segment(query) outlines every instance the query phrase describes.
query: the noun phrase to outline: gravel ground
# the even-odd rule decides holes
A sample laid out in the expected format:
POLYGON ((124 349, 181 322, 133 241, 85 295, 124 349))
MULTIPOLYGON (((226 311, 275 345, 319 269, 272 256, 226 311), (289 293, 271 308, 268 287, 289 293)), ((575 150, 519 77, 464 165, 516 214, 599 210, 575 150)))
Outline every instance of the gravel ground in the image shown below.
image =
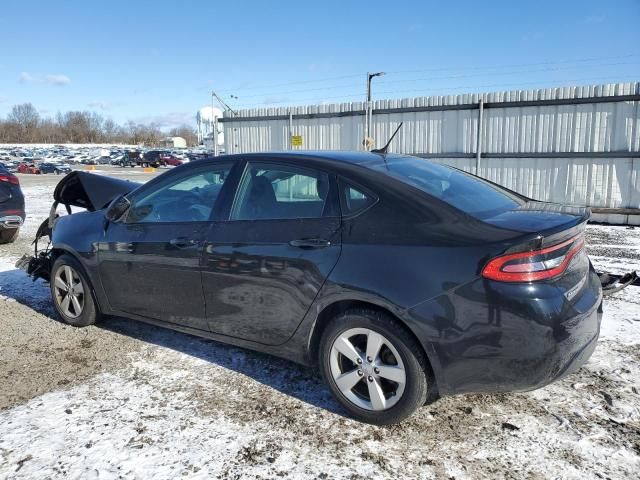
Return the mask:
MULTIPOLYGON (((578 372, 546 388, 528 393, 504 395, 467 395, 442 399, 421 409, 414 417, 398 426, 383 428, 358 423, 346 417, 313 371, 279 359, 124 319, 111 319, 95 327, 76 329, 63 325, 54 316, 46 283, 32 282, 12 265, 30 246, 36 227, 47 215, 53 188, 59 179, 53 176, 20 176, 30 215, 18 242, 0 249, 0 478, 236 478, 577 478, 640 478, 640 299, 637 288, 628 288, 606 302, 601 340, 591 360, 578 372)), ((640 229, 592 225, 588 229, 589 251, 596 265, 611 271, 640 270, 640 229)), ((106 173, 144 181, 152 176, 135 171, 108 168, 106 173)))

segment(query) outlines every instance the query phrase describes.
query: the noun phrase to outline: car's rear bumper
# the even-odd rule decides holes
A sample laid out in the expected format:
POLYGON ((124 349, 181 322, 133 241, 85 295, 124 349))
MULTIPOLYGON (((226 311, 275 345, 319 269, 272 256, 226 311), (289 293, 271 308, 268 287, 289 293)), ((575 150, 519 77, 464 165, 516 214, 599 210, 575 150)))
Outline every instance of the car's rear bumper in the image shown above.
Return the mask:
POLYGON ((539 388, 577 370, 589 359, 595 348, 599 334, 602 315, 602 293, 598 277, 591 269, 580 292, 569 300, 556 288, 548 286, 532 291, 530 297, 509 286, 494 286, 481 279, 466 286, 455 294, 422 304, 410 311, 412 327, 416 328, 430 358, 440 394, 479 392, 525 391, 539 388))

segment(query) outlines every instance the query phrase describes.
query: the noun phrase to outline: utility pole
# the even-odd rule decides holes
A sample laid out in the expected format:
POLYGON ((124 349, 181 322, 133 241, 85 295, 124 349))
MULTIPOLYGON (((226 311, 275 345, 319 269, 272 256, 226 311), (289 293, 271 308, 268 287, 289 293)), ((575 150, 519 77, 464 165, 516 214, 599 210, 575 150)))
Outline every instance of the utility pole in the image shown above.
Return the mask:
MULTIPOLYGON (((217 133, 218 124, 217 117, 214 118, 213 114, 214 102, 214 97, 224 109, 225 111, 229 111, 235 116, 238 114, 214 91, 212 91, 211 94, 212 122, 212 137, 214 144, 214 156, 218 156, 218 144, 217 146, 218 132, 217 133)), ((231 95, 231 98, 238 99, 238 96, 231 95)), ((225 153, 229 153, 228 151, 225 153)))
POLYGON ((367 72, 367 93, 366 98, 365 121, 365 133, 364 146, 365 150, 370 150, 368 142, 369 139, 372 121, 372 117, 371 82, 374 77, 381 76, 385 74, 385 72, 381 72, 371 73, 367 72))
POLYGON ((212 91, 211 100, 211 115, 210 119, 211 123, 210 127, 211 137, 213 145, 214 155, 216 157, 218 156, 217 139, 217 133, 215 129, 217 129, 217 122, 214 113, 214 99, 216 95, 214 91, 212 91))

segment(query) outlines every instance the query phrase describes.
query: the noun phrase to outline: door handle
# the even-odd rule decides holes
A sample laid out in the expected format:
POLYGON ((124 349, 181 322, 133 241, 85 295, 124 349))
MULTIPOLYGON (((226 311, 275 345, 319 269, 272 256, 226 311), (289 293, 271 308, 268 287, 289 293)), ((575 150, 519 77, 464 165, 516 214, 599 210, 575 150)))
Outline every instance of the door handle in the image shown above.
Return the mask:
POLYGON ((310 239, 299 239, 290 241, 289 244, 294 247, 306 249, 310 249, 321 248, 327 247, 331 245, 331 242, 327 240, 318 238, 312 238, 310 239))
POLYGON ((179 237, 169 241, 169 244, 177 248, 187 248, 196 245, 198 242, 195 240, 190 239, 186 237, 179 237))

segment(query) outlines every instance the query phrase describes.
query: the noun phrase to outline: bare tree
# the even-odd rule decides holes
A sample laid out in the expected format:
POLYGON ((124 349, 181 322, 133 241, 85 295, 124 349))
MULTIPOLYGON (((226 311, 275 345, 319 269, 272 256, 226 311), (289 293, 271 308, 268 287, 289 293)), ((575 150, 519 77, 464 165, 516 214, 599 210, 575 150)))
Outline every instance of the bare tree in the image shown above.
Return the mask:
POLYGON ((39 114, 35 107, 30 103, 24 103, 26 104, 14 105, 8 116, 8 122, 16 124, 26 142, 32 142, 35 138, 35 131, 38 126, 40 118, 39 114))
MULTIPOLYGON (((126 125, 122 126, 94 112, 78 111, 59 112, 54 118, 41 118, 34 106, 29 103, 20 105, 15 105, 5 120, 0 119, 0 143, 118 143, 139 144, 149 146, 158 146, 162 138, 168 136, 155 124, 140 124, 130 121, 126 125)), ((170 135, 184 137, 191 146, 196 142, 194 129, 186 125, 171 130, 170 135)))

